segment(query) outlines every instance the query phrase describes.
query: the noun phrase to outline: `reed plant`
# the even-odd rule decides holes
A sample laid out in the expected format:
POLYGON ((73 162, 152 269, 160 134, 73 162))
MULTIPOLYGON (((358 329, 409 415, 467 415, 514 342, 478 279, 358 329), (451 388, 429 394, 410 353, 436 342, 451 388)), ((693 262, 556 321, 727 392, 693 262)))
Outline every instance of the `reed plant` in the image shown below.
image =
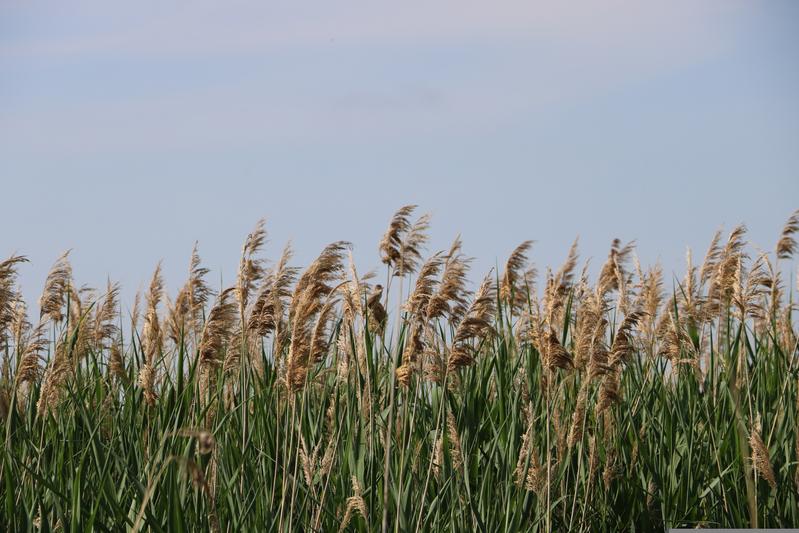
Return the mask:
POLYGON ((37 321, 30 318, 16 278, 28 259, 15 254, 0 263, 0 426, 4 440, 0 457, 0 529, 12 531, 661 531, 669 527, 789 527, 799 525, 799 370, 793 266, 799 210, 789 218, 772 253, 749 247, 744 226, 714 237, 700 264, 689 253, 684 277, 668 281, 659 266, 642 267, 632 245, 615 240, 595 277, 580 262, 576 241, 562 265, 539 274, 530 261, 535 243, 527 240, 510 252, 503 268, 475 274, 458 237, 448 250, 426 253, 429 218, 407 205, 395 214, 378 248, 385 273, 357 273, 348 242, 333 242, 306 268, 293 267, 290 246, 272 263, 265 260, 266 226, 261 220, 245 241, 236 278, 230 286, 212 291, 195 244, 185 284, 172 296, 166 291, 159 264, 145 293, 123 312, 119 286, 109 281, 99 290, 74 285, 68 253, 59 257, 46 280, 37 321))

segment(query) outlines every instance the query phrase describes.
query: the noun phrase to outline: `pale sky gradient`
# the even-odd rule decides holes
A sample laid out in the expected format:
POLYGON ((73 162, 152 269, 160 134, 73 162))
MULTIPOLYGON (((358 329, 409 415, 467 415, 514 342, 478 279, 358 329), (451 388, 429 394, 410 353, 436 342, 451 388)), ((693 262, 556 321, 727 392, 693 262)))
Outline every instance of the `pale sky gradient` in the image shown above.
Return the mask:
POLYGON ((753 241, 770 250, 786 218, 799 202, 799 1, 704 1, 474 2, 461 0, 385 2, 209 2, 4 2, 0 3, 0 256, 25 253, 33 263, 22 267, 21 281, 28 301, 35 301, 53 259, 70 247, 77 281, 101 287, 107 276, 122 282, 128 299, 162 257, 171 294, 182 283, 194 240, 215 280, 232 281, 242 240, 259 217, 266 216, 270 239, 266 254, 275 259, 286 240, 294 240, 297 264, 306 264, 327 242, 352 240, 361 270, 379 266, 376 244, 395 208, 413 202, 433 215, 431 250, 445 248, 458 232, 479 273, 499 262, 523 239, 537 240, 531 257, 540 266, 560 264, 573 238, 580 234, 582 254, 601 262, 613 237, 637 241, 642 263, 662 262, 668 273, 680 269, 688 244, 701 256, 715 229, 746 222, 753 241))

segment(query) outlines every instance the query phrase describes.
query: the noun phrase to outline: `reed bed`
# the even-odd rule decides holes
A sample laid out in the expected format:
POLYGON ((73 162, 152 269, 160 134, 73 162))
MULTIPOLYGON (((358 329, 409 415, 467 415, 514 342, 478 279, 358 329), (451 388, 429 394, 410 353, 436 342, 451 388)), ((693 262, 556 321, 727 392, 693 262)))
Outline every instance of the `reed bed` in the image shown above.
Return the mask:
POLYGON ((748 246, 743 225, 715 236, 701 262, 689 254, 683 279, 667 280, 659 267, 643 268, 632 245, 615 240, 596 277, 581 263, 576 242, 561 266, 538 273, 532 264, 533 242, 522 242, 498 270, 475 274, 458 238, 448 250, 425 253, 430 218, 405 205, 394 215, 378 248, 383 266, 374 273, 357 273, 348 242, 332 242, 305 268, 294 267, 289 246, 273 261, 266 261, 266 226, 260 221, 243 245, 237 277, 229 287, 212 291, 195 244, 185 284, 170 296, 157 266, 147 290, 125 311, 119 303, 119 286, 110 281, 99 289, 75 286, 68 253, 58 258, 45 282, 38 319, 29 317, 15 277, 28 260, 18 254, 0 262, 0 418, 4 440, 0 460, 0 529, 11 531, 660 531, 668 527, 787 527, 799 525, 798 350, 793 298, 799 210, 790 217, 770 254, 748 246))

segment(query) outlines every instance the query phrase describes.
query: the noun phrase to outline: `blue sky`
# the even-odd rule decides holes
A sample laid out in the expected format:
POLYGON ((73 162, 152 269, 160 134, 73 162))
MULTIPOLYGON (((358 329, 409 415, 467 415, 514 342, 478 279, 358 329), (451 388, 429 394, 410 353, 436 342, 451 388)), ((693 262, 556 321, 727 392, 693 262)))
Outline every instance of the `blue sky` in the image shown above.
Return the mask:
POLYGON ((132 294, 163 258, 168 288, 174 291, 183 280, 194 240, 216 280, 231 281, 243 238, 259 217, 266 217, 271 240, 265 254, 275 259, 286 240, 293 240, 298 264, 306 264, 328 241, 350 239, 361 270, 379 266, 376 244, 395 208, 411 202, 433 215, 431 250, 445 248, 459 232, 480 273, 500 262, 523 239, 537 240, 531 257, 539 266, 559 264, 575 236, 580 235, 582 254, 601 262, 613 237, 636 241, 643 263, 661 261, 667 272, 681 270, 686 245, 701 256, 715 229, 746 222, 752 242, 771 250, 786 217, 799 206, 799 5, 790 1, 548 2, 235 2, 4 2, 0 5, 0 178, 2 185, 0 256, 24 252, 33 262, 22 269, 21 281, 28 300, 36 299, 49 266, 64 249, 71 248, 77 282, 100 286, 109 275, 132 294))

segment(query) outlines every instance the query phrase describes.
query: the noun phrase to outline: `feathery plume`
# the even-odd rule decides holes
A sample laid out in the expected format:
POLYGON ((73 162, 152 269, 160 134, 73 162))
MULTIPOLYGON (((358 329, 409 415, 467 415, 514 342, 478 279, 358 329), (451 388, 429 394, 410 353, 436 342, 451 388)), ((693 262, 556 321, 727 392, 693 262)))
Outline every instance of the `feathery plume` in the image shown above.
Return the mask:
POLYGON ((267 275, 264 283, 260 289, 254 302, 248 321, 248 330, 254 333, 259 337, 264 337, 279 330, 284 325, 287 302, 291 295, 290 289, 297 277, 298 268, 289 266, 289 262, 293 254, 291 244, 287 243, 277 264, 267 275))
POLYGON ((400 261, 401 257, 402 236, 409 231, 411 225, 410 220, 410 216, 416 208, 416 205, 407 205, 400 208, 394 215, 391 220, 388 228, 381 240, 379 244, 379 248, 382 262, 390 268, 394 268, 400 261))
MULTIPOLYGON (((40 362, 42 358, 42 353, 45 351, 49 344, 46 334, 46 328, 47 322, 40 322, 31 332, 22 349, 15 379, 15 386, 21 401, 23 395, 27 397, 27 391, 22 391, 23 385, 29 386, 34 383, 39 379, 41 372, 40 362)), ((19 405, 24 407, 24 402, 19 405)))
POLYGON ((198 363, 201 370, 207 374, 211 372, 222 364, 222 351, 231 336, 232 330, 236 320, 236 304, 233 299, 235 292, 237 288, 231 287, 222 291, 211 309, 203 329, 198 352, 198 363))
POLYGON ((762 429, 760 416, 758 413, 750 433, 749 444, 752 451, 751 461, 758 474, 768 483, 772 490, 776 490, 776 480, 773 468, 770 459, 768 450, 763 441, 761 435, 762 429))
POLYGON ((264 273, 263 260, 254 257, 264 245, 266 238, 265 219, 261 218, 256 224, 255 228, 247 237, 243 246, 237 278, 237 294, 240 316, 244 318, 244 311, 247 306, 250 293, 255 290, 264 273))
POLYGON ((368 524, 368 514, 365 500, 363 498, 362 490, 359 482, 356 476, 352 474, 351 479, 353 487, 353 496, 347 498, 346 503, 345 513, 343 517, 338 532, 345 531, 352 519, 354 511, 358 511, 368 524))
POLYGON ((40 318, 48 317, 55 322, 61 322, 64 318, 64 311, 67 295, 71 286, 72 270, 68 258, 70 251, 68 250, 61 255, 56 261, 49 272, 45 282, 45 286, 39 302, 40 308, 40 318))
MULTIPOLYGON (((325 300, 336 289, 330 284, 342 274, 344 252, 348 249, 349 243, 342 241, 329 244, 319 256, 303 273, 296 284, 289 313, 289 319, 292 329, 286 372, 286 380, 291 391, 296 391, 304 385, 306 376, 311 360, 318 357, 319 353, 311 354, 312 349, 322 348, 317 335, 322 331, 312 324, 320 325, 316 319, 323 309, 325 300)), ((327 309, 322 318, 328 319, 333 309, 327 309)))
POLYGON ((794 237, 795 233, 799 232, 799 208, 788 219, 782 231, 780 238, 777 243, 776 248, 776 254, 779 259, 789 259, 797 250, 797 243, 794 237))
POLYGON ((402 277, 417 271, 421 257, 421 251, 428 238, 426 233, 429 228, 430 215, 426 214, 418 218, 407 232, 400 245, 399 252, 399 258, 394 273, 395 276, 402 277))
POLYGON ((0 344, 5 344, 7 331, 17 315, 16 306, 19 297, 15 288, 18 265, 28 261, 25 256, 13 255, 0 263, 0 344))
POLYGON ((145 313, 142 340, 144 356, 144 361, 139 376, 139 384, 144 390, 145 399, 150 406, 154 405, 157 397, 155 390, 156 372, 155 365, 156 357, 161 353, 163 340, 158 314, 158 307, 163 296, 163 281, 161 271, 161 262, 159 261, 153 274, 146 300, 147 308, 145 313))
POLYGON ((469 293, 466 288, 466 278, 469 268, 470 259, 464 257, 461 253, 461 242, 460 237, 456 237, 446 257, 444 268, 437 290, 429 299, 426 312, 426 319, 433 320, 447 315, 452 325, 457 325, 468 310, 468 301, 469 293))
POLYGON ((519 278, 523 276, 522 272, 528 264, 528 258, 527 254, 533 244, 534 241, 528 240, 523 242, 513 250, 506 263, 500 286, 500 296, 503 301, 510 302, 515 309, 520 307, 526 302, 526 295, 518 285, 519 278))
POLYGON ((492 279, 492 275, 490 271, 483 281, 466 315, 459 324, 454 335, 448 362, 450 371, 462 366, 472 365, 474 349, 467 343, 471 339, 482 339, 493 329, 490 322, 495 308, 495 289, 492 279))
POLYGON ((111 341, 117 333, 119 329, 115 323, 117 317, 118 297, 120 288, 118 283, 112 283, 108 279, 106 292, 102 301, 96 309, 94 320, 94 330, 93 335, 95 344, 100 350, 105 347, 107 342, 111 341))
POLYGON ((406 311, 418 319, 424 319, 429 302, 436 288, 438 281, 436 278, 440 270, 443 263, 442 253, 438 252, 428 259, 422 266, 417 277, 414 289, 408 299, 404 306, 406 311))

